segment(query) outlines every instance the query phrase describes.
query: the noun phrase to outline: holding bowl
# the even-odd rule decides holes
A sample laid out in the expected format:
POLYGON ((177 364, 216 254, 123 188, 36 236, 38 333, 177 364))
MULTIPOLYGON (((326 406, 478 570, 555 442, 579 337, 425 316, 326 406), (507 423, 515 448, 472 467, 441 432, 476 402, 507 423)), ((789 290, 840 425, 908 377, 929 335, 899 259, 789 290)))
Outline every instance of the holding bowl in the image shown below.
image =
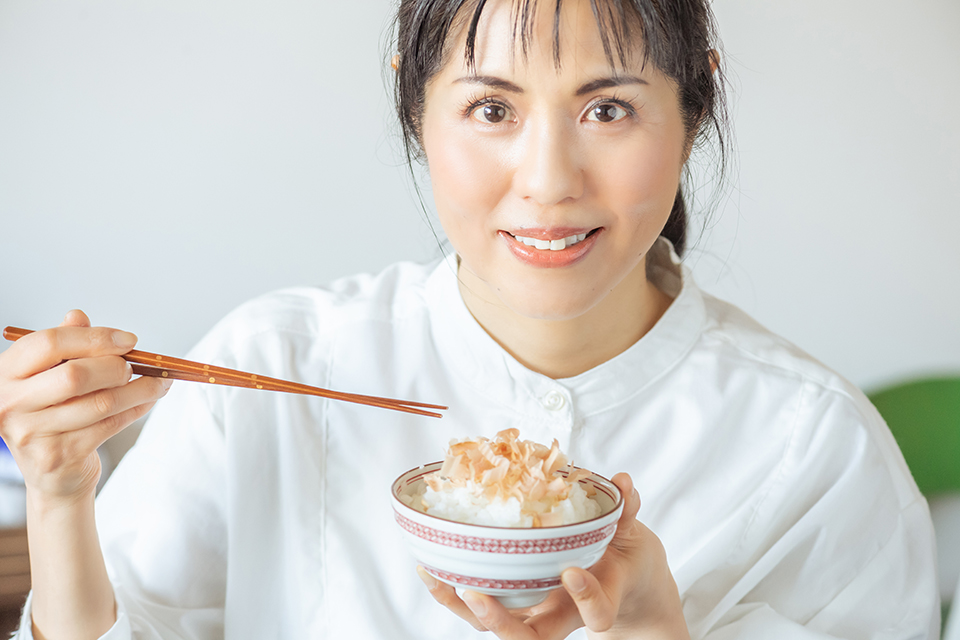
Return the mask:
POLYGON ((611 481, 593 473, 579 480, 586 490, 595 489, 593 497, 601 507, 600 516, 581 522, 558 526, 531 528, 497 527, 456 522, 427 514, 409 505, 422 492, 424 476, 442 468, 442 460, 410 470, 395 480, 392 486, 392 502, 396 519, 415 558, 434 577, 461 590, 471 590, 493 596, 508 608, 525 608, 541 603, 553 589, 561 586, 560 573, 570 567, 589 568, 601 558, 616 529, 623 507, 623 500, 619 490, 611 481))

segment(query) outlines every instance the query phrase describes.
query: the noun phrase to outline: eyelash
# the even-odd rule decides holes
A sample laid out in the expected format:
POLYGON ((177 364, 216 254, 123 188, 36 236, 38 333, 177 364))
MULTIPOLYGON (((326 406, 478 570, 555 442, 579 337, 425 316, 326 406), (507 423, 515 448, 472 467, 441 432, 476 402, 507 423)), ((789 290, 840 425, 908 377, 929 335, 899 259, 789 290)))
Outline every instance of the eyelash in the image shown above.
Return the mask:
POLYGON ((470 118, 477 109, 488 104, 497 104, 502 106, 508 108, 505 104, 489 95, 482 95, 469 98, 463 108, 461 115, 465 118, 470 118))
MULTIPOLYGON (((477 109, 488 104, 496 104, 510 110, 510 107, 503 102, 490 95, 482 95, 468 98, 461 112, 462 117, 470 118, 477 109)), ((600 98, 591 103, 585 111, 585 113, 589 113, 598 106, 605 104, 614 104, 622 108, 626 111, 628 117, 634 117, 638 114, 636 108, 628 101, 615 95, 608 97, 600 98)))
POLYGON ((590 105, 585 113, 589 113, 600 105, 607 104, 613 104, 623 109, 627 113, 626 118, 634 118, 637 114, 637 109, 628 101, 620 98, 615 95, 608 98, 602 98, 595 101, 590 105))

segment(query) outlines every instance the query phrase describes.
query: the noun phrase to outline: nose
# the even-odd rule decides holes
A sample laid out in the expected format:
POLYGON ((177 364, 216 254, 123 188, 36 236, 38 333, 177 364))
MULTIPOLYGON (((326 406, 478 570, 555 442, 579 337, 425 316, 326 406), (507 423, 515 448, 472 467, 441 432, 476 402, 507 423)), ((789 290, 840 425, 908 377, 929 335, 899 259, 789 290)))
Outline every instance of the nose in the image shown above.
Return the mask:
POLYGON ((564 119, 546 117, 530 123, 527 129, 518 141, 519 147, 514 175, 514 187, 523 198, 528 198, 543 206, 559 204, 565 200, 578 198, 583 194, 584 180, 575 132, 564 119))

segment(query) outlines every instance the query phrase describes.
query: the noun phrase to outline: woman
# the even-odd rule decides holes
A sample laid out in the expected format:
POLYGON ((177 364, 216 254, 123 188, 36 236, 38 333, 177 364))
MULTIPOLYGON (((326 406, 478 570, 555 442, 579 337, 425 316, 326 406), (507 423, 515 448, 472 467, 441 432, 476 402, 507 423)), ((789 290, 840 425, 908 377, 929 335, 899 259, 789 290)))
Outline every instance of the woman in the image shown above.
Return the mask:
POLYGON ((441 223, 456 252, 434 266, 398 265, 377 276, 348 278, 325 289, 291 289, 250 302, 221 322, 190 355, 197 360, 331 388, 445 402, 451 411, 439 422, 304 397, 178 384, 161 404, 93 508, 98 444, 147 411, 169 388, 155 379, 133 379, 120 355, 134 346, 132 334, 90 327, 86 316, 72 311, 61 327, 26 337, 0 356, 0 428, 26 477, 33 584, 21 637, 185 638, 225 637, 472 637, 471 625, 505 638, 720 638, 935 637, 938 625, 929 516, 889 433, 872 407, 855 388, 731 307, 700 292, 680 265, 686 219, 680 183, 685 163, 701 137, 720 128, 722 102, 705 1, 568 1, 561 3, 405 0, 398 11, 397 104, 411 154, 425 157, 441 223), (629 500, 610 550, 591 571, 568 569, 563 588, 531 611, 511 612, 479 594, 458 594, 416 569, 394 529, 385 487, 401 471, 436 458, 449 438, 492 434, 517 425, 526 439, 558 442, 581 466, 612 474, 629 500))

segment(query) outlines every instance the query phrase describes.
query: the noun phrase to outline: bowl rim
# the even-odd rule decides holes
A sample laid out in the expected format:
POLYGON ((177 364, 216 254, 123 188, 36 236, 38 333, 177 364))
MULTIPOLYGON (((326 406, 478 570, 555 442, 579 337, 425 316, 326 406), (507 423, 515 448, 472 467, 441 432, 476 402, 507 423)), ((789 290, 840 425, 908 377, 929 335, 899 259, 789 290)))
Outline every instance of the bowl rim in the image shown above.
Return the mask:
MULTIPOLYGON (((593 518, 572 523, 539 527, 514 527, 468 523, 441 517, 418 510, 399 499, 398 494, 398 484, 403 477, 418 470, 425 470, 429 467, 436 465, 443 465, 443 460, 415 466, 397 476, 391 485, 391 499, 396 510, 398 505, 418 515, 444 523, 450 523, 462 526, 498 531, 513 532, 526 530, 531 531, 544 531, 557 530, 572 527, 579 527, 600 520, 607 519, 618 511, 624 503, 624 497, 618 486, 607 478, 593 471, 573 465, 569 465, 557 471, 569 474, 570 470, 584 470, 608 484, 616 493, 616 501, 612 508, 593 518)), ((435 470, 431 470, 424 473, 430 473, 435 470)), ((586 478, 577 482, 583 482, 586 478)))

